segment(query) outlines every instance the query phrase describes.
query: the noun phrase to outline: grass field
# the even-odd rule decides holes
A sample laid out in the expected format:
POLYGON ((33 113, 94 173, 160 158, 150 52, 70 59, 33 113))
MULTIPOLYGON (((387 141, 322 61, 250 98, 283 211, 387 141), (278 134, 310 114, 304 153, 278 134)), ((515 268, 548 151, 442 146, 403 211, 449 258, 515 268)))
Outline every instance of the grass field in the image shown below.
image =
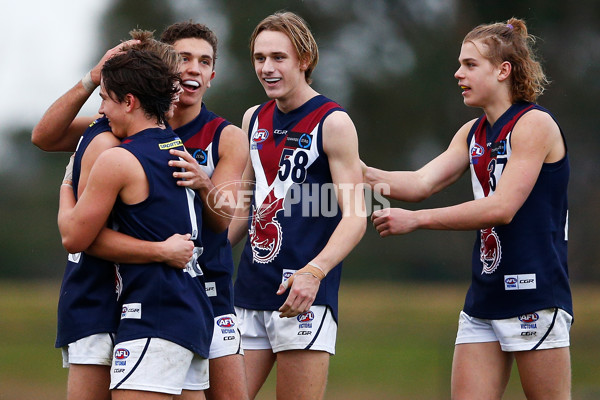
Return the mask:
MULTIPOLYGON (((450 371, 457 317, 468 285, 442 285, 375 283, 361 285, 345 283, 340 293, 340 322, 336 354, 331 361, 326 399, 402 399, 419 400, 448 399, 450 371)), ((0 282, 0 400, 56 400, 65 398, 66 370, 61 368, 60 351, 53 348, 56 318, 55 313, 59 287, 57 283, 33 284, 0 282)), ((596 286, 573 286, 576 320, 572 330, 573 400, 600 399, 600 289, 596 286)), ((524 399, 515 369, 504 399, 524 399)), ((257 399, 274 399, 274 378, 272 373, 257 399)))

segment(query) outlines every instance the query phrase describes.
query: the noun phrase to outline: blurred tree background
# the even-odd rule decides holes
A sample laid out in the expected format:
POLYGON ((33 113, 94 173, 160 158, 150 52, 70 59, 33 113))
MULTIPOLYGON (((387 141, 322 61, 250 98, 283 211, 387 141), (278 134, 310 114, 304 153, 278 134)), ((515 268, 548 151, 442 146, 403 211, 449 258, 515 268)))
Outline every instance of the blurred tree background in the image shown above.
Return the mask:
MULTIPOLYGON (((204 100, 211 109, 239 126, 244 110, 266 100, 263 89, 256 79, 250 60, 248 40, 256 24, 268 14, 283 9, 299 13, 308 21, 319 44, 320 61, 313 75, 315 89, 339 102, 348 110, 358 129, 361 157, 367 164, 386 169, 417 169, 445 149, 452 136, 461 125, 480 114, 480 110, 465 108, 454 76, 462 37, 477 24, 506 20, 513 16, 525 19, 531 33, 538 37, 538 55, 552 84, 538 102, 554 113, 566 135, 569 147, 572 170, 570 186, 570 270, 573 281, 587 282, 600 280, 600 271, 595 268, 600 257, 600 247, 594 247, 600 215, 595 211, 600 197, 600 181, 598 175, 600 142, 597 100, 600 96, 600 5, 596 0, 569 2, 559 0, 495 1, 459 0, 299 0, 249 2, 242 0, 114 0, 100 18, 96 56, 89 60, 90 67, 111 47, 127 37, 132 28, 155 30, 158 37, 166 26, 176 21, 189 19, 204 23, 216 32, 220 40, 216 77, 204 100)), ((31 130, 37 121, 15 130, 5 144, 8 169, 0 169, 2 229, 0 233, 0 278, 21 279, 61 279, 66 259, 56 225, 59 184, 68 155, 43 153, 29 142, 31 130)), ((380 280, 464 281, 470 278, 470 254, 475 233, 423 231, 400 237, 381 239, 370 225, 367 234, 346 261, 345 279, 380 280)), ((465 176, 453 187, 420 204, 391 204, 413 209, 455 204, 472 198, 469 179, 465 176)))

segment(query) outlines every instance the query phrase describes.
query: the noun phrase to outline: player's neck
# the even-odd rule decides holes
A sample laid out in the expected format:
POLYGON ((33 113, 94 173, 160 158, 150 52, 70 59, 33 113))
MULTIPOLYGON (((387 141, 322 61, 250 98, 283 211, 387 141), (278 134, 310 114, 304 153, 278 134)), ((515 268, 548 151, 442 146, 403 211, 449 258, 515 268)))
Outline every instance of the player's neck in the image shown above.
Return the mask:
POLYGON ((310 85, 306 84, 302 85, 295 90, 291 92, 287 95, 275 99, 277 104, 278 109, 284 113, 288 113, 298 108, 314 97, 320 94, 314 90, 310 85))
POLYGON ((180 107, 179 106, 175 109, 173 117, 169 121, 169 123, 174 130, 190 122, 196 118, 200 114, 202 107, 202 99, 199 102, 193 105, 180 107))

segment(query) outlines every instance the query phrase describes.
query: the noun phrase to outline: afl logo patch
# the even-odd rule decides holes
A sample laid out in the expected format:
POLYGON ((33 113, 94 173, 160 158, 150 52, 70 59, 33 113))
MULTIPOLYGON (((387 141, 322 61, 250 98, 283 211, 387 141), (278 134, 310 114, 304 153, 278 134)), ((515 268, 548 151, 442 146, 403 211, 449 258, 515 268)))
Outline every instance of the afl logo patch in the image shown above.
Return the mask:
POLYGON ((269 132, 265 129, 259 129, 255 132, 254 132, 251 139, 253 143, 261 143, 265 141, 269 136, 269 132))
POLYGON ((231 317, 223 317, 218 320, 217 321, 217 325, 222 328, 230 328, 236 325, 231 317))
POLYGON ((122 360, 128 358, 130 354, 129 350, 128 350, 124 348, 118 348, 117 350, 116 348, 114 355, 115 359, 122 360))
POLYGON ((518 280, 514 277, 510 277, 505 279, 505 283, 508 285, 516 285, 517 281, 518 280))
POLYGON ((471 159, 475 159, 480 157, 484 155, 484 150, 483 146, 482 146, 477 143, 475 143, 471 148, 470 153, 471 159))
POLYGON ((518 317, 519 320, 524 323, 531 323, 536 321, 539 319, 539 315, 536 313, 532 313, 528 314, 525 314, 518 317))
POLYGON ((309 322, 313 320, 314 320, 314 313, 311 311, 307 311, 309 312, 306 312, 297 316, 297 320, 302 323, 309 322))

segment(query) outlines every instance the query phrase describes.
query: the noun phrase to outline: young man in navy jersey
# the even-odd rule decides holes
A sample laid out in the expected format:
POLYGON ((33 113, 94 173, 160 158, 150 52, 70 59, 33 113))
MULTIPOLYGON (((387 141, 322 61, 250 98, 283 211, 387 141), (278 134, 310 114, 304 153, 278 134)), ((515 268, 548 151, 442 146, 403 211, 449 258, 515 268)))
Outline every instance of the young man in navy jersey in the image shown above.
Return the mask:
POLYGON ((212 304, 215 316, 214 335, 210 352, 210 387, 206 392, 206 397, 211 400, 248 399, 241 338, 233 302, 233 277, 234 267, 231 246, 227 238, 227 229, 234 212, 234 205, 230 201, 237 198, 237 190, 248 156, 248 141, 243 131, 207 109, 203 97, 215 76, 215 64, 217 57, 217 36, 205 25, 188 21, 174 24, 165 29, 161 36, 161 41, 172 45, 183 59, 181 66, 182 90, 174 114, 169 123, 183 141, 187 151, 172 151, 182 161, 174 161, 172 165, 187 170, 173 174, 178 184, 195 189, 200 195, 204 203, 204 221, 208 221, 202 228, 204 251, 199 260, 205 273, 206 289, 212 304))
POLYGON ((245 112, 242 127, 250 139, 250 160, 243 178, 255 182, 252 209, 243 213, 250 221, 234 219, 230 229, 231 243, 237 243, 248 232, 235 284, 235 304, 241 327, 250 397, 255 398, 276 361, 277 367, 277 399, 321 399, 325 392, 330 354, 334 354, 337 329, 337 298, 341 275, 341 263, 363 236, 366 224, 357 134, 353 122, 342 107, 316 92, 310 85, 312 72, 318 61, 317 45, 305 21, 293 13, 286 12, 273 14, 260 22, 251 37, 251 55, 256 74, 270 100, 245 112))
MULTIPOLYGON (((115 268, 112 262, 103 259, 103 254, 95 254, 92 247, 87 251, 69 255, 59 297, 56 347, 63 348, 63 366, 69 368, 67 391, 67 399, 105 400, 110 398, 110 368, 113 350, 113 338, 117 328, 121 309, 117 301, 115 282, 115 268)), ((75 104, 83 104, 95 87, 83 83, 89 76, 73 87, 53 104, 34 128, 33 143, 51 147, 55 150, 75 150, 72 146, 77 146, 71 167, 71 179, 75 196, 80 196, 86 186, 90 170, 99 154, 104 150, 118 145, 120 141, 112 134, 106 116, 93 120, 83 118, 86 122, 77 121, 84 131, 82 139, 69 145, 69 134, 65 134, 65 140, 52 143, 45 142, 55 133, 69 126, 76 111, 70 112, 68 108, 75 104)), ((143 246, 147 242, 131 243, 134 239, 123 234, 119 241, 124 247, 124 253, 116 256, 112 261, 137 263, 152 262, 165 262, 174 267, 183 269, 193 253, 193 244, 187 235, 176 234, 165 241, 153 243, 149 246, 143 246)), ((93 75, 99 74, 105 60, 127 48, 133 47, 154 52, 177 70, 180 59, 170 46, 152 39, 152 32, 131 31, 133 39, 108 51, 101 61, 92 71, 93 75)), ((109 234, 117 232, 104 228, 109 234)))
POLYGON ((527 399, 567 400, 571 398, 570 335, 573 313, 567 261, 569 159, 565 137, 553 115, 535 102, 548 82, 531 46, 535 42, 522 19, 512 18, 508 21, 481 25, 471 30, 463 40, 459 56, 459 68, 454 74, 466 105, 483 109, 482 116, 464 124, 456 133, 445 151, 417 171, 385 171, 363 165, 365 182, 372 185, 384 183, 390 188, 390 197, 404 201, 421 201, 454 183, 465 171, 470 171, 474 200, 447 207, 412 211, 398 208, 376 210, 372 216, 373 224, 382 237, 409 233, 419 229, 452 230, 477 230, 472 253, 472 281, 460 313, 452 366, 451 399, 501 399, 511 374, 512 365, 516 361, 523 390, 527 399))
MULTIPOLYGON (((190 190, 176 185, 172 178, 172 169, 164 166, 174 159, 169 149, 183 149, 182 142, 166 124, 166 115, 172 108, 172 103, 178 94, 180 81, 177 66, 167 64, 155 53, 130 49, 107 60, 102 68, 100 113, 107 117, 113 134, 122 141, 119 146, 105 150, 94 163, 86 187, 77 202, 69 182, 64 182, 61 188, 58 223, 65 248, 72 253, 82 251, 88 248, 111 216, 121 232, 142 240, 161 241, 176 233, 188 234, 198 250, 202 246, 200 238, 202 203, 190 190)), ((119 300, 122 305, 121 317, 115 339, 115 348, 111 372, 112 399, 170 398, 181 393, 189 373, 194 374, 195 390, 200 391, 208 387, 208 351, 212 337, 213 315, 197 261, 194 256, 183 270, 173 269, 165 263, 120 264, 117 271, 120 281, 119 300)))
MULTIPOLYGON (((244 399, 247 395, 245 375, 239 329, 234 311, 232 278, 234 266, 226 230, 234 208, 216 208, 214 204, 219 201, 220 187, 225 187, 231 197, 220 204, 231 207, 229 199, 236 198, 237 183, 240 179, 248 156, 248 143, 245 135, 241 130, 207 109, 202 100, 215 75, 214 67, 217 48, 217 39, 214 33, 204 25, 191 22, 174 23, 164 31, 161 40, 172 45, 181 56, 182 91, 169 123, 183 140, 187 152, 174 152, 182 161, 176 161, 174 166, 185 168, 189 172, 173 174, 182 185, 196 189, 208 206, 204 208, 203 242, 204 251, 199 260, 206 275, 207 290, 215 312, 215 335, 210 355, 211 375, 211 388, 205 393, 209 399, 244 399)), ((78 135, 90 120, 78 118, 69 126, 74 116, 87 97, 81 100, 68 93, 58 101, 59 105, 49 110, 42 125, 34 131, 34 143, 46 150, 68 150, 77 143, 78 135)), ((127 256, 131 248, 145 249, 153 255, 161 244, 137 241, 106 229, 96 240, 91 250, 105 258, 121 261, 127 256)), ((185 245, 173 238, 171 248, 185 245)))

